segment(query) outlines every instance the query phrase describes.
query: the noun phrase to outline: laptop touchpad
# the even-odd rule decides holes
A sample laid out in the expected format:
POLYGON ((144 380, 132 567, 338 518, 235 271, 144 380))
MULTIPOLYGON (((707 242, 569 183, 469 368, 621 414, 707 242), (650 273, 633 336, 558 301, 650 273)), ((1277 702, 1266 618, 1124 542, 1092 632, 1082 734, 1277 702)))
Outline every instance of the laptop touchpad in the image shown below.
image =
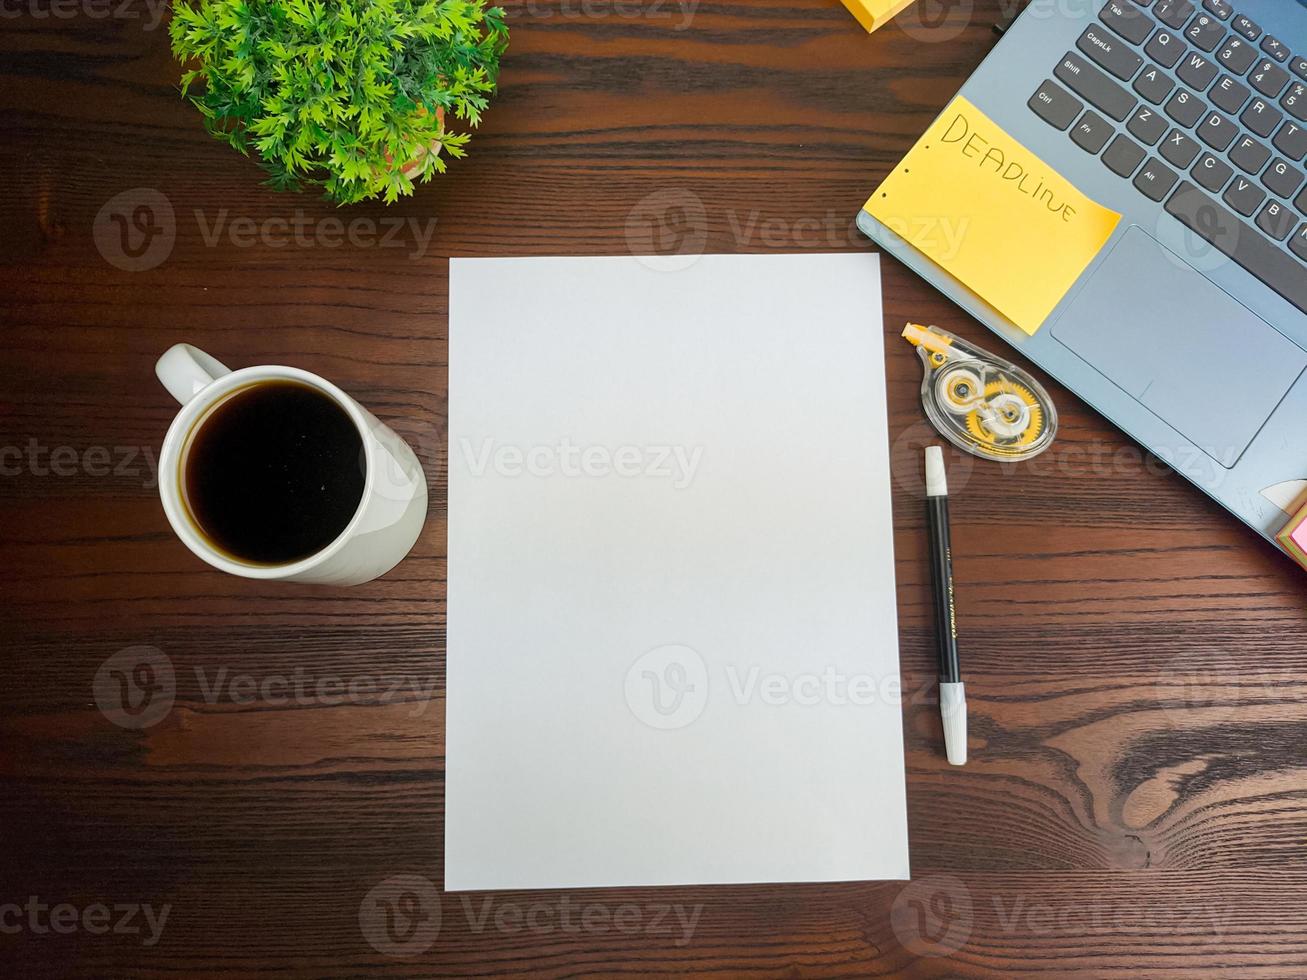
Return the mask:
POLYGON ((1137 227, 1130 227, 1055 324, 1051 333, 1061 342, 1223 466, 1231 468, 1307 364, 1307 353, 1137 227))

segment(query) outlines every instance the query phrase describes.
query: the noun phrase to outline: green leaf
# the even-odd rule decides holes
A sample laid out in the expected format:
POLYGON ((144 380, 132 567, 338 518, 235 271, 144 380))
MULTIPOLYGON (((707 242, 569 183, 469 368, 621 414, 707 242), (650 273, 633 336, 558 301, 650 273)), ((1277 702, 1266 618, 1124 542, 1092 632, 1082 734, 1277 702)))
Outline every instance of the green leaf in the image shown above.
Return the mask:
POLYGON ((376 196, 389 203, 412 192, 415 180, 401 171, 408 162, 422 161, 413 176, 422 183, 447 170, 448 160, 463 156, 470 135, 464 127, 477 127, 493 93, 509 35, 502 8, 486 6, 486 0, 176 0, 168 32, 174 55, 184 64, 179 91, 198 109, 209 133, 244 153, 253 152, 269 175, 269 185, 282 189, 317 188, 342 205, 376 196), (457 121, 459 132, 446 128, 457 121))

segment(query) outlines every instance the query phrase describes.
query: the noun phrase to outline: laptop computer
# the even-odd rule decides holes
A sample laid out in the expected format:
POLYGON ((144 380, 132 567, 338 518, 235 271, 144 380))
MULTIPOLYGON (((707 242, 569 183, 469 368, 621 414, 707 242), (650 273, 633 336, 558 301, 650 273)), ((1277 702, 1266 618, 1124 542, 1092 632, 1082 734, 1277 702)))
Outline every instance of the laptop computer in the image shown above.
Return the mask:
POLYGON ((1035 335, 1027 336, 983 299, 864 211, 857 218, 861 230, 1270 541, 1286 521, 1286 510, 1307 485, 1307 282, 1307 0, 1033 0, 959 92, 1088 196, 1123 215, 1115 232, 1035 335))

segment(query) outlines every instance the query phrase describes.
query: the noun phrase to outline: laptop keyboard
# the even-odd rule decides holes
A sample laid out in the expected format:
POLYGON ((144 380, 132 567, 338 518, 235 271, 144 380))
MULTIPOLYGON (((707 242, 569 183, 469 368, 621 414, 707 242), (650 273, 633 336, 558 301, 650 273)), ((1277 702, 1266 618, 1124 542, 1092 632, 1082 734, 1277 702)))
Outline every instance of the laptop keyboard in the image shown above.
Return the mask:
POLYGON ((1110 0, 1027 103, 1032 110, 1109 169, 1300 310, 1307 314, 1307 129, 1307 51, 1294 52, 1224 0, 1110 0))

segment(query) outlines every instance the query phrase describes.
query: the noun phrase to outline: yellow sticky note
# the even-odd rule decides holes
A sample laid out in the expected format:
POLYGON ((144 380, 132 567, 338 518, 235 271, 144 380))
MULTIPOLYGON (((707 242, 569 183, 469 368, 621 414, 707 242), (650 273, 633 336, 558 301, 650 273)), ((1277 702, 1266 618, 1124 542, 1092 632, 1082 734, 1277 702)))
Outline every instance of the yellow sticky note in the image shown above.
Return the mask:
POLYGON ((915 0, 842 0, 845 6, 854 16, 868 33, 872 33, 915 0))
POLYGON ((1094 202, 960 95, 951 103, 865 204, 863 209, 967 285, 1029 335, 1035 333, 1111 235, 1122 216, 1094 202))
POLYGON ((1305 506, 1292 517, 1277 535, 1277 540, 1293 558, 1307 569, 1307 506, 1305 506))

